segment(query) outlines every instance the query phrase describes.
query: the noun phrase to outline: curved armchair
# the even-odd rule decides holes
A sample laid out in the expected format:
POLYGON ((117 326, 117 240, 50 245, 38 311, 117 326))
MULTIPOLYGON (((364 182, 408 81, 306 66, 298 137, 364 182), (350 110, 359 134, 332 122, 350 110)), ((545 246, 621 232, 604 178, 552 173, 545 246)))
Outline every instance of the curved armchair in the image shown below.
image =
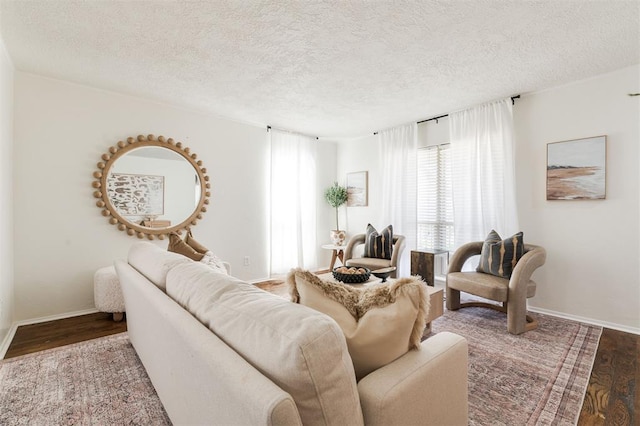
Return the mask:
MULTIPOLYGON (((405 246, 405 237, 401 235, 393 235, 393 249, 391 259, 387 259, 360 257, 353 257, 355 247, 365 243, 366 235, 364 234, 357 234, 352 237, 346 247, 344 255, 344 264, 348 266, 365 267, 374 270, 389 267, 397 267, 399 258, 405 246)), ((396 279, 398 270, 397 269, 389 276, 396 279)))
POLYGON ((510 334, 519 334, 537 328, 537 321, 527 315, 526 299, 535 295, 536 283, 531 280, 531 274, 546 261, 546 251, 542 247, 528 244, 524 244, 524 254, 516 264, 510 279, 503 278, 489 274, 478 272, 461 272, 462 267, 466 260, 475 255, 481 255, 483 242, 472 242, 461 246, 454 254, 450 260, 446 283, 446 306, 448 310, 457 310, 463 307, 476 306, 492 308, 507 314, 507 329, 510 334), (460 303, 460 291, 502 303, 500 305, 481 302, 460 303))

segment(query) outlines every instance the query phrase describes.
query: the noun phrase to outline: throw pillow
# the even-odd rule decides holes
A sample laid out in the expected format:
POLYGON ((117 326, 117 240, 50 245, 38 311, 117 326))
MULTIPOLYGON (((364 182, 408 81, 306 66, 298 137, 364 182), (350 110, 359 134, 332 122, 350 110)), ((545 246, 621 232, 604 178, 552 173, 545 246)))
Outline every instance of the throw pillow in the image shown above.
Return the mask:
POLYGON ((509 279, 517 262, 521 258, 524 253, 523 233, 520 232, 506 239, 502 240, 498 233, 493 229, 488 235, 484 242, 482 247, 480 261, 476 271, 490 274, 509 279))
POLYGON ((193 260, 198 261, 203 260, 204 254, 198 252, 185 242, 181 238, 177 233, 173 232, 169 234, 169 240, 168 251, 178 253, 183 255, 193 260))
POLYGON ((385 228, 379 233, 377 231, 371 224, 368 224, 365 235, 364 257, 386 259, 390 261, 393 249, 393 229, 391 224, 385 228))
POLYGON ((189 229, 185 237, 185 242, 192 248, 197 252, 201 254, 204 254, 210 250, 204 246, 196 240, 193 237, 193 235, 190 229, 189 229))
POLYGON ((429 309, 429 300, 422 281, 416 277, 404 278, 391 282, 359 288, 336 282, 323 281, 317 276, 305 270, 295 269, 290 272, 287 279, 293 302, 304 305, 326 314, 335 320, 343 331, 358 380, 375 370, 397 359, 408 351, 419 347, 429 309))
POLYGON ((211 252, 207 251, 203 256, 200 262, 208 266, 215 271, 222 274, 229 275, 229 273, 223 261, 211 252))

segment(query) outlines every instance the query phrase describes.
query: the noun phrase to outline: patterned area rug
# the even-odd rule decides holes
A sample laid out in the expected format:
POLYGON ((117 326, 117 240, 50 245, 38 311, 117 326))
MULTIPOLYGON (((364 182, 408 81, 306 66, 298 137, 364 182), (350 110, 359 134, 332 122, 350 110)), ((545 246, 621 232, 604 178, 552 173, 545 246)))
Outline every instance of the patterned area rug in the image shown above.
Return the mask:
POLYGON ((10 359, 0 362, 0 425, 171 425, 170 421, 142 365, 129 341, 126 332, 115 335, 10 359))
MULTIPOLYGON (((602 328, 546 315, 528 312, 540 322, 538 328, 518 336, 507 333, 506 315, 490 309, 473 307, 451 312, 444 309, 444 315, 433 322, 433 333, 448 331, 464 336, 469 344, 469 424, 481 426, 492 425, 575 425, 581 410, 597 349, 602 328)), ((288 298, 288 285, 281 280, 271 280, 256 285, 264 290, 288 298)), ((462 301, 483 300, 468 295, 462 294, 462 301)))
POLYGON ((490 309, 473 307, 454 311, 445 310, 444 315, 433 322, 433 332, 451 331, 467 338, 469 345, 469 425, 576 425, 588 383, 602 328, 541 314, 528 313, 539 320, 538 328, 518 336, 507 333, 506 315, 490 309))
MULTIPOLYGON (((434 321, 433 332, 450 331, 466 337, 469 343, 469 425, 574 425, 579 414, 602 328, 534 313, 539 322, 539 328, 516 337, 506 332, 506 315, 488 309, 466 308, 455 312, 445 311, 444 316, 434 321)), ((171 424, 126 334, 122 333, 0 362, 0 425, 102 424, 167 425, 171 424)))

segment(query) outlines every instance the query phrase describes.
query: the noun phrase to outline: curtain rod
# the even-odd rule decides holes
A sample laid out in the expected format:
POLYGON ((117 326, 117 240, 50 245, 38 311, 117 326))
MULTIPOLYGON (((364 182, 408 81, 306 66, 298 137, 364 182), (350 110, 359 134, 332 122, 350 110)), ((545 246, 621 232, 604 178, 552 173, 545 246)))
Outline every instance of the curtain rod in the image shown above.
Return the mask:
MULTIPOLYGON (((439 119, 443 118, 448 117, 449 114, 444 114, 442 115, 426 119, 419 121, 417 121, 417 124, 425 123, 426 122, 435 120, 437 123, 439 119)), ((515 105, 515 99, 518 99, 522 96, 518 95, 517 95, 510 97, 510 98, 512 102, 512 105, 515 105)), ((378 133, 379 132, 375 132, 372 134, 377 135, 378 133)))
MULTIPOLYGON (((430 118, 416 122, 419 124, 430 121, 436 120, 436 121, 442 118, 447 117, 448 117, 449 114, 446 114, 430 118)), ((522 96, 518 95, 517 95, 510 97, 510 98, 512 102, 512 105, 515 105, 515 99, 518 99, 522 96)))
MULTIPOLYGON (((273 128, 269 125, 268 124, 266 128, 268 133, 269 132, 271 132, 269 131, 273 128)), ((314 140, 319 140, 319 137, 315 136, 317 137, 309 136, 316 139, 314 140)), ((305 136, 307 136, 306 134, 305 136)))
MULTIPOLYGON (((444 114, 442 115, 426 119, 419 121, 417 121, 417 124, 425 123, 426 122, 435 120, 436 122, 440 119, 443 118, 448 117, 449 114, 444 114)), ((522 95, 517 95, 510 97, 510 98, 512 102, 512 105, 515 105, 515 99, 519 99, 522 95)), ((267 132, 271 131, 271 126, 267 124, 267 132)), ((377 135, 379 133, 374 131, 373 135, 377 135)), ((319 140, 319 137, 315 137, 316 140, 319 140)))

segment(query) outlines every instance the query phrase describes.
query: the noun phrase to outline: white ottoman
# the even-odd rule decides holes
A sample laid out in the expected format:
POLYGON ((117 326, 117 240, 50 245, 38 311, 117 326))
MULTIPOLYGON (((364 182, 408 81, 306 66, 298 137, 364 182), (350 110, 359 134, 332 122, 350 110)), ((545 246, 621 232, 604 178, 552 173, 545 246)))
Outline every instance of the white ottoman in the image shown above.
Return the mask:
POLYGON ((96 308, 102 312, 113 313, 113 321, 122 321, 125 310, 125 305, 118 277, 116 272, 114 266, 110 266, 98 269, 94 275, 94 300, 96 308))

